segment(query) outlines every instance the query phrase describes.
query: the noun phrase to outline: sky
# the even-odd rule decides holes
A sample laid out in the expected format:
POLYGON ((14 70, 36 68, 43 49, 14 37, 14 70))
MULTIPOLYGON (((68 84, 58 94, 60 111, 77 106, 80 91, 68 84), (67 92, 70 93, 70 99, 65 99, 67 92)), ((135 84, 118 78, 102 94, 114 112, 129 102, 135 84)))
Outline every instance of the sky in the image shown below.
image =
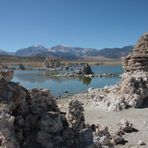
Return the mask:
POLYGON ((148 32, 148 0, 0 0, 0 49, 2 49, 11 52, 15 51, 19 49, 34 45, 43 45, 48 48, 60 44, 68 46, 81 47, 95 48, 99 49, 104 48, 120 47, 128 45, 134 45, 142 34, 145 32, 148 32))

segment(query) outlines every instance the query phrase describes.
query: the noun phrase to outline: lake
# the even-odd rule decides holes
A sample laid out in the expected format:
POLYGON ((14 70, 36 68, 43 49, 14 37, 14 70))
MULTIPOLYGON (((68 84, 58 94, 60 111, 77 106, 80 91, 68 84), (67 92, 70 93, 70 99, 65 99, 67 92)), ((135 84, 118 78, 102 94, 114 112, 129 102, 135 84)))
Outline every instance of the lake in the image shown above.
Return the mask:
MULTIPOLYGON (((45 88, 49 89, 54 96, 65 95, 65 91, 68 91, 68 94, 71 94, 83 92, 87 91, 87 89, 91 87, 94 88, 101 88, 107 85, 107 86, 112 85, 119 81, 120 79, 119 77, 107 78, 91 78, 93 79, 87 78, 73 78, 57 77, 51 76, 47 71, 29 70, 20 71, 22 70, 16 70, 14 76, 13 80, 14 82, 18 82, 23 86, 29 89, 36 88, 45 88)), ((110 73, 122 74, 123 70, 121 66, 92 66, 92 71, 97 74, 110 73)))

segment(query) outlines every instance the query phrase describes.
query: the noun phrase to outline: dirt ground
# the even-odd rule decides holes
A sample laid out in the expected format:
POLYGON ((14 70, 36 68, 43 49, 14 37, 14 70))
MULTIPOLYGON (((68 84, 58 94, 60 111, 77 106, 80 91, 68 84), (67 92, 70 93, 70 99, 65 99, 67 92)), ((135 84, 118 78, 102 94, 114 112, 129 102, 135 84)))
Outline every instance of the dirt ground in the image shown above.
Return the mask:
POLYGON ((117 112, 110 111, 104 110, 100 108, 93 102, 88 99, 90 99, 88 95, 86 94, 79 94, 67 98, 65 99, 58 100, 59 107, 64 111, 68 110, 67 109, 69 100, 74 99, 81 100, 79 101, 83 102, 85 111, 84 110, 85 119, 86 123, 93 124, 100 124, 104 126, 108 126, 109 128, 110 133, 114 133, 117 128, 119 127, 119 123, 122 119, 126 119, 133 124, 133 127, 139 131, 137 132, 129 133, 125 135, 124 136, 125 140, 127 140, 127 143, 124 145, 118 145, 114 147, 117 148, 148 148, 148 107, 138 108, 140 109, 131 108, 127 109, 117 112), (139 146, 138 143, 141 139, 143 141, 147 144, 143 146, 139 146))

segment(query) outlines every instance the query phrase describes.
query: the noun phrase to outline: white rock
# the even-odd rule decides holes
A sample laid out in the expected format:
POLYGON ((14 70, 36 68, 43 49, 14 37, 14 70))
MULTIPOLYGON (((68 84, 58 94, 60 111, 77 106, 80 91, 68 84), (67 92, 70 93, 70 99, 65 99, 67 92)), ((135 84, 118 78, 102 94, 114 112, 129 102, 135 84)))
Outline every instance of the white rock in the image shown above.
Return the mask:
POLYGON ((138 145, 145 145, 145 142, 141 140, 139 140, 138 145))

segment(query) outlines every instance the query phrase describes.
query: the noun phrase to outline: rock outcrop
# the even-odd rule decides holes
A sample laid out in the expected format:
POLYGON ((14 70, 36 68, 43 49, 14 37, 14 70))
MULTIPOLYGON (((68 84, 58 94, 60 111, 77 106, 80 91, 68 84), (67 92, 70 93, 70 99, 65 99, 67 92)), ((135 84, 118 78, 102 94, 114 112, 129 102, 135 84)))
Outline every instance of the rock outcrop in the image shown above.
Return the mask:
POLYGON ((124 99, 127 105, 129 106, 136 107, 140 107, 144 101, 146 98, 147 100, 148 94, 148 76, 146 72, 140 71, 138 72, 127 72, 122 75, 122 79, 120 89, 120 93, 124 99))
POLYGON ((101 89, 92 90, 91 92, 93 97, 92 97, 95 102, 101 106, 107 107, 109 110, 118 111, 124 109, 128 107, 141 107, 143 103, 148 97, 148 33, 145 33, 139 40, 137 44, 134 48, 132 53, 130 53, 127 57, 123 58, 122 57, 122 61, 123 67, 125 71, 121 76, 121 81, 117 84, 116 85, 101 89))
MULTIPOLYGON (((69 102, 68 109, 67 113, 60 111, 54 98, 47 89, 36 89, 28 90, 17 83, 7 81, 11 79, 5 79, 1 78, 0 81, 0 147, 3 148, 57 148, 82 148, 109 147, 113 147, 113 145, 121 143, 125 139, 120 135, 111 136, 108 130, 108 127, 103 127, 96 125, 86 125, 83 112, 84 111, 83 104, 76 100, 72 100, 69 102)), ((129 129, 132 124, 127 125, 129 129)))
POLYGON ((3 79, 7 81, 11 81, 13 77, 14 73, 14 71, 12 70, 1 70, 0 73, 0 79, 3 79))
POLYGON ((94 137, 93 137, 95 145, 100 146, 107 146, 111 147, 112 146, 111 139, 112 139, 110 134, 108 130, 108 127, 100 127, 99 125, 97 126, 96 127, 94 134, 93 132, 94 137))
POLYGON ((133 53, 130 54, 126 57, 122 59, 123 61, 123 66, 125 70, 125 72, 122 76, 121 86, 120 93, 124 95, 123 96, 125 100, 127 103, 127 105, 135 107, 140 107, 145 99, 147 99, 148 95, 148 33, 145 33, 139 40, 133 50, 133 53))
POLYGON ((47 68, 53 68, 60 67, 61 66, 60 59, 59 58, 51 57, 47 57, 44 62, 44 66, 47 68))
POLYGON ((20 70, 25 70, 26 69, 24 65, 24 64, 21 63, 18 65, 20 70))
POLYGON ((6 76, 0 79, 0 148, 29 148, 27 147, 35 148, 64 148, 75 147, 82 148, 85 146, 91 145, 93 143, 92 132, 91 130, 85 127, 84 117, 83 112, 84 110, 81 103, 78 100, 69 102, 69 109, 67 113, 60 111, 54 98, 47 89, 36 89, 28 90, 17 83, 12 82, 6 76), (90 136, 89 142, 87 141, 90 136))
POLYGON ((83 112, 84 110, 82 106, 82 103, 78 102, 80 101, 75 100, 71 100, 69 103, 67 114, 66 116, 68 121, 69 127, 73 129, 72 130, 78 133, 79 131, 85 128, 85 123, 84 116, 83 112))
POLYGON ((123 62, 123 66, 126 72, 135 71, 148 71, 148 33, 145 33, 138 41, 136 45, 133 50, 133 53, 130 54, 124 58, 122 58, 123 62))
POLYGON ((9 82, 2 78, 0 81, 0 148, 29 148, 27 147, 35 148, 50 148, 54 147, 55 148, 61 146, 65 146, 69 147, 74 145, 73 137, 73 133, 72 129, 68 127, 68 124, 64 114, 61 113, 55 101, 49 91, 45 89, 36 89, 28 90, 18 84, 13 82, 9 82))
POLYGON ((89 63, 88 65, 87 63, 83 65, 80 71, 81 71, 81 74, 87 74, 85 75, 89 74, 93 74, 91 67, 90 68, 89 63))

